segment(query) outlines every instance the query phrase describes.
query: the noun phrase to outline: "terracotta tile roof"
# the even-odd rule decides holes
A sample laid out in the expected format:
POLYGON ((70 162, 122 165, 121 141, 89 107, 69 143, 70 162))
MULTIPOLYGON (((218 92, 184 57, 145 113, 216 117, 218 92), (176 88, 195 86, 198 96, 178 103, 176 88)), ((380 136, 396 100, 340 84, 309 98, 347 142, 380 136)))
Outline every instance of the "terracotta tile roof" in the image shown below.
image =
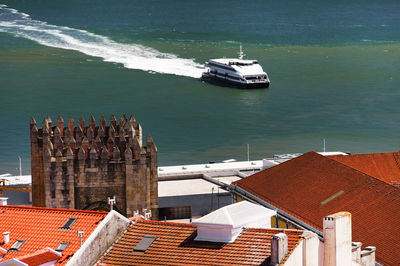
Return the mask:
POLYGON ((43 249, 33 253, 34 254, 29 254, 19 257, 15 258, 20 261, 29 265, 39 265, 58 260, 62 256, 52 251, 47 248, 46 248, 44 249, 43 249))
POLYGON ((400 206, 400 189, 336 161, 313 152, 310 152, 276 166, 257 173, 247 178, 233 183, 236 185, 285 212, 322 231, 323 227, 323 217, 341 211, 349 211, 352 215, 353 240, 363 242, 364 246, 369 245, 377 247, 376 252, 377 261, 389 265, 397 264, 400 260, 400 233, 400 206))
POLYGON ((290 253, 299 242, 302 231, 294 230, 272 229, 245 229, 239 237, 232 243, 219 243, 200 241, 193 241, 197 234, 197 228, 190 224, 185 224, 165 222, 147 221, 139 221, 130 226, 124 235, 115 243, 110 251, 99 261, 98 265, 136 265, 143 264, 166 265, 182 265, 193 264, 202 265, 211 264, 215 265, 228 264, 260 264, 267 260, 270 255, 270 243, 272 236, 283 231, 288 235, 290 253), (144 253, 132 251, 145 235, 156 236, 156 239, 144 253))
POLYGON ((48 247, 55 250, 61 242, 69 242, 69 244, 62 253, 62 258, 56 263, 60 265, 65 264, 79 248, 79 239, 77 236, 77 229, 84 229, 85 231, 82 243, 86 240, 97 226, 104 218, 109 213, 105 212, 97 212, 89 211, 43 208, 19 206, 0 206, 0 233, 5 232, 10 232, 10 240, 6 245, 1 239, 0 246, 8 251, 17 240, 26 240, 17 251, 10 251, 3 257, 2 262, 25 255, 33 253, 41 249, 48 247), (60 229, 66 222, 70 218, 77 218, 76 222, 72 225, 70 230, 60 229))
POLYGON ((346 165, 391 184, 398 186, 400 185, 400 152, 390 152, 386 153, 359 154, 352 155, 340 156, 329 156, 329 158, 333 159, 346 165))

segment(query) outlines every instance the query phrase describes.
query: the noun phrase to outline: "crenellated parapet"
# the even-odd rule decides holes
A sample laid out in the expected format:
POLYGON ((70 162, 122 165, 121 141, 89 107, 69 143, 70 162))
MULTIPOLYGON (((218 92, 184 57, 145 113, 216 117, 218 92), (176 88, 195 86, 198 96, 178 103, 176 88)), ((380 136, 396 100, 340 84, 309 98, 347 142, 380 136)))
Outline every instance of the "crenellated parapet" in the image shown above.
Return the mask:
POLYGON ((33 117, 30 122, 33 205, 38 206, 85 209, 106 209, 107 197, 117 196, 115 208, 124 214, 132 215, 133 211, 140 210, 144 208, 153 210, 153 217, 157 217, 158 206, 157 179, 157 149, 151 137, 147 137, 145 147, 142 142, 142 129, 133 116, 128 119, 124 114, 118 121, 113 114, 107 123, 103 115, 97 125, 94 116, 90 117, 87 123, 82 116, 76 123, 71 117, 66 124, 60 115, 54 124, 50 117, 44 118, 39 128, 36 121, 33 117))
MULTIPOLYGON (((124 160, 125 156, 124 154, 126 149, 138 150, 135 154, 140 154, 141 149, 146 149, 142 145, 142 130, 140 124, 138 124, 132 115, 128 120, 124 114, 117 124, 114 114, 112 115, 108 126, 103 116, 102 116, 98 125, 96 125, 94 117, 91 116, 87 125, 82 116, 76 124, 72 118, 69 119, 67 125, 64 125, 64 119, 59 115, 56 125, 53 125, 51 118, 47 117, 43 120, 42 127, 38 128, 34 118, 31 119, 31 141, 36 142, 43 143, 44 147, 48 149, 53 158, 59 150, 65 158, 69 147, 73 151, 74 159, 78 159, 78 154, 83 152, 86 160, 92 148, 96 151, 96 160, 102 156, 103 150, 107 150, 108 159, 113 160, 114 157, 124 160)), ((151 146, 155 143, 149 143, 151 146)))

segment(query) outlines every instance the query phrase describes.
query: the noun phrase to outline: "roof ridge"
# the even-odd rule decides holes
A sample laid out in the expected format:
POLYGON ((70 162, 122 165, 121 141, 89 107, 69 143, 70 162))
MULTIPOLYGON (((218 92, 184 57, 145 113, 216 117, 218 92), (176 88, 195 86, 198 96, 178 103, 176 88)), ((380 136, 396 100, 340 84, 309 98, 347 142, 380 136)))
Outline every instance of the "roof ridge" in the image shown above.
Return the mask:
POLYGON ((277 231, 284 232, 288 231, 294 233, 300 232, 304 232, 305 230, 296 229, 284 228, 261 228, 247 227, 242 231, 277 231))
POLYGON ((397 157, 400 155, 393 153, 392 154, 392 155, 395 161, 396 165, 400 171, 400 163, 397 157))
POLYGON ((392 152, 386 152, 364 153, 355 154, 343 155, 330 155, 327 157, 332 157, 349 156, 359 156, 372 155, 372 156, 376 154, 377 155, 389 155, 389 156, 393 154, 399 154, 400 152, 400 151, 396 151, 392 152))
POLYGON ((164 221, 148 220, 139 220, 134 223, 134 224, 139 223, 147 223, 162 224, 166 224, 174 226, 178 226, 193 227, 197 227, 189 223, 182 223, 174 222, 164 221))
POLYGON ((399 188, 393 185, 373 176, 369 175, 368 174, 364 172, 354 168, 350 166, 338 161, 331 158, 328 157, 330 156, 324 156, 317 153, 315 154, 317 154, 328 160, 338 164, 342 167, 351 169, 361 174, 374 179, 379 182, 384 184, 384 185, 392 187, 396 189, 400 189, 399 188))
POLYGON ((97 211, 86 210, 70 209, 55 208, 39 207, 30 206, 18 205, 2 205, 4 206, 0 206, 1 209, 5 209, 9 208, 12 209, 31 210, 51 211, 66 212, 75 212, 82 213, 99 214, 103 214, 107 215, 108 213, 109 212, 97 211))
POLYGON ((26 260, 28 258, 32 258, 32 257, 48 253, 54 255, 59 256, 57 257, 62 257, 61 253, 54 250, 49 247, 45 247, 47 248, 40 249, 31 253, 26 254, 19 257, 14 258, 21 261, 24 260, 26 260))

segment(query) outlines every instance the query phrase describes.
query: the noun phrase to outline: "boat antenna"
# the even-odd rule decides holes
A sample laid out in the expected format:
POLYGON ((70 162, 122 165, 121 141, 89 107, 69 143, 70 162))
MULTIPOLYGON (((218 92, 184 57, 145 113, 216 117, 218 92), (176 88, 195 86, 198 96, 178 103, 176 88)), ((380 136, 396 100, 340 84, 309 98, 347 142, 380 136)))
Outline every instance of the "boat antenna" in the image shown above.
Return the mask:
POLYGON ((242 48, 242 44, 240 42, 240 44, 239 59, 242 60, 245 55, 243 52, 242 48))

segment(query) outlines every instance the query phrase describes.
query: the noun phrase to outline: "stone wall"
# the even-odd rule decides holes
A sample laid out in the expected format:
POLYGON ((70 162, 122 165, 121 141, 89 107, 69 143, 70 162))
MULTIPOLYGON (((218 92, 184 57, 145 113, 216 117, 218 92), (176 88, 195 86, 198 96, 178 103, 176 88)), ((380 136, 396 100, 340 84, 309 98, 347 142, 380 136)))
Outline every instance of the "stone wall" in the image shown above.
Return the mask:
POLYGON ((65 126, 62 116, 58 117, 56 125, 52 125, 52 121, 49 116, 43 120, 42 127, 38 128, 33 117, 30 122, 31 138, 31 162, 33 206, 41 206, 59 208, 106 210, 109 206, 107 200, 116 195, 116 203, 113 207, 125 215, 131 216, 135 210, 151 209, 154 218, 158 217, 157 160, 157 149, 151 137, 146 139, 146 146, 142 146, 142 129, 132 115, 128 120, 124 114, 118 122, 113 114, 108 126, 103 116, 97 126, 92 115, 87 126, 82 116, 76 125, 71 117, 65 126))

